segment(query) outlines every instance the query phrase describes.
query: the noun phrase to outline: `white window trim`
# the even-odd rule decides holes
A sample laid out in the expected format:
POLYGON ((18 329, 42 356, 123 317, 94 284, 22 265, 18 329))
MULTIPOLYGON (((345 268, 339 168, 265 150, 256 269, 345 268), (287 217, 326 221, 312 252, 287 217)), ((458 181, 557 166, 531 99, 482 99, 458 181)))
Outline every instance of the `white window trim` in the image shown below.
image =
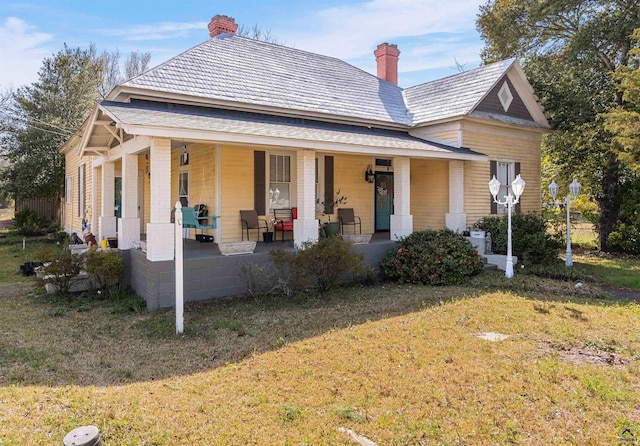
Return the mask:
POLYGON ((73 202, 73 176, 70 175, 65 177, 65 203, 70 204, 73 202))
POLYGON ((296 188, 297 180, 297 161, 295 152, 270 150, 272 151, 266 151, 265 158, 265 199, 267 215, 271 215, 274 208, 271 207, 270 196, 270 185, 271 181, 270 176, 270 170, 271 156, 287 156, 290 158, 289 187, 289 207, 295 207, 297 202, 296 198, 297 194, 296 188))
POLYGON ((78 166, 78 217, 84 218, 85 214, 86 206, 86 165, 83 163, 78 166))
MULTIPOLYGON (((499 159, 496 163, 496 176, 501 184, 500 191, 498 194, 498 199, 503 201, 503 197, 510 192, 511 184, 515 179, 515 161, 508 159, 499 159), (502 174, 501 167, 507 167, 507 178, 502 174)), ((507 206, 498 204, 497 207, 497 214, 503 214, 507 212, 507 206)))

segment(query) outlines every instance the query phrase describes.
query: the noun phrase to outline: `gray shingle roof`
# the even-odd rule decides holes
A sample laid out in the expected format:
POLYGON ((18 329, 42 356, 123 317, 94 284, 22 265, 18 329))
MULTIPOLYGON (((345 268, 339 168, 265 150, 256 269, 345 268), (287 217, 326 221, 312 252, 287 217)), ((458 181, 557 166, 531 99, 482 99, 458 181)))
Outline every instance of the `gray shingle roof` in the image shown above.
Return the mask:
POLYGON ((463 155, 484 155, 465 148, 458 148, 437 143, 429 142, 410 136, 408 132, 325 122, 320 121, 204 107, 170 104, 158 102, 135 100, 130 103, 103 101, 100 106, 107 114, 123 125, 173 128, 177 130, 210 131, 232 134, 291 139, 305 141, 311 141, 394 149, 410 149, 424 151, 434 154, 463 155))
POLYGON ((121 85, 165 92, 190 95, 209 99, 280 108, 344 117, 410 125, 411 119, 402 96, 402 89, 338 59, 283 46, 226 34, 221 34, 126 82, 121 85))
POLYGON ((514 58, 488 65, 409 88, 403 91, 407 105, 413 114, 413 125, 451 117, 470 114, 483 98, 502 77, 516 60, 514 58))

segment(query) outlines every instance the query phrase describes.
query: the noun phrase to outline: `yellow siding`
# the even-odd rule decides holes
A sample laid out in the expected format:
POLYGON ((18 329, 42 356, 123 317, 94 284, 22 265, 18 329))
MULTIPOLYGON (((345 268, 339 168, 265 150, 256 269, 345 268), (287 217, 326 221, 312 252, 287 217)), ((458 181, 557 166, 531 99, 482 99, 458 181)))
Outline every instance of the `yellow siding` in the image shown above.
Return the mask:
MULTIPOLYGON (((521 163, 521 176, 526 182, 526 189, 521 198, 521 212, 540 212, 541 207, 540 160, 540 135, 530 132, 501 129, 500 131, 489 133, 492 129, 487 125, 485 129, 478 127, 464 131, 464 146, 487 155, 490 160, 509 160, 521 163)), ((488 189, 488 183, 490 179, 490 166, 488 162, 465 162, 465 211, 467 215, 467 226, 470 226, 483 216, 490 214, 490 205, 491 199, 488 189)))
POLYGON ((364 174, 369 164, 373 164, 373 158, 354 155, 340 155, 336 154, 334 157, 334 192, 340 192, 341 196, 347 197, 347 203, 336 207, 334 215, 331 216, 332 221, 338 221, 337 212, 337 207, 353 208, 355 214, 361 218, 362 222, 362 233, 372 233, 374 222, 374 184, 366 182, 364 178, 364 174))
POLYGON ((90 223, 92 208, 92 157, 81 157, 75 153, 75 149, 65 154, 65 186, 66 184, 66 177, 72 177, 71 200, 70 204, 65 197, 63 205, 64 218, 63 227, 68 231, 80 233, 82 229, 82 216, 79 216, 78 205, 78 169, 83 163, 85 166, 85 207, 87 212, 86 216, 90 223))
MULTIPOLYGON (((246 147, 222 146, 221 163, 222 178, 221 187, 222 213, 219 224, 222 229, 222 242, 241 240, 241 233, 240 210, 254 209, 254 149, 246 147)), ((250 235, 255 238, 255 230, 250 235)), ((269 221, 268 217, 263 216, 259 218, 265 218, 269 221)))
POLYGON ((448 161, 436 160, 421 160, 413 159, 411 163, 411 201, 410 205, 413 218, 414 230, 433 229, 444 229, 445 225, 445 215, 448 211, 449 199, 448 161))

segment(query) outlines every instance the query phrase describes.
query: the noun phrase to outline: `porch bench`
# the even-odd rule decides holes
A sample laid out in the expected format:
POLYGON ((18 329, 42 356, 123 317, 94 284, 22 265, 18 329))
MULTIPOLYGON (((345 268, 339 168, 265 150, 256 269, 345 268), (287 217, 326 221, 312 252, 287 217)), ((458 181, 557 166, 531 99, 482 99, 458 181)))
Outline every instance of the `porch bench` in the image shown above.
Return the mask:
MULTIPOLYGON (((217 220, 220 216, 206 216, 198 217, 193 207, 182 207, 182 214, 183 228, 196 228, 196 239, 202 241, 208 241, 209 236, 204 237, 204 229, 217 229, 217 220), (211 219, 211 224, 207 224, 207 220, 211 219), (197 229, 200 229, 200 234, 197 234, 197 229)), ((211 236, 210 241, 214 241, 213 236, 211 236)))
POLYGON ((297 219, 297 206, 292 208, 274 209, 274 231, 277 235, 277 232, 281 232, 281 240, 283 243, 284 237, 286 232, 289 231, 293 233, 294 227, 294 220, 297 219))

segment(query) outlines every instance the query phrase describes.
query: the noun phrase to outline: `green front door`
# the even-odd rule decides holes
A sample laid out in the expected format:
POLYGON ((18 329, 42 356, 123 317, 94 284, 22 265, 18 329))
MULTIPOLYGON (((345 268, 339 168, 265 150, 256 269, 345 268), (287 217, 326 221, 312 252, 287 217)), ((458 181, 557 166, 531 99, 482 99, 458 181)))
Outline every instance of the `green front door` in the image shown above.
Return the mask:
POLYGON ((388 232, 390 229, 390 217, 393 212, 393 173, 380 173, 375 173, 375 232, 388 232))

